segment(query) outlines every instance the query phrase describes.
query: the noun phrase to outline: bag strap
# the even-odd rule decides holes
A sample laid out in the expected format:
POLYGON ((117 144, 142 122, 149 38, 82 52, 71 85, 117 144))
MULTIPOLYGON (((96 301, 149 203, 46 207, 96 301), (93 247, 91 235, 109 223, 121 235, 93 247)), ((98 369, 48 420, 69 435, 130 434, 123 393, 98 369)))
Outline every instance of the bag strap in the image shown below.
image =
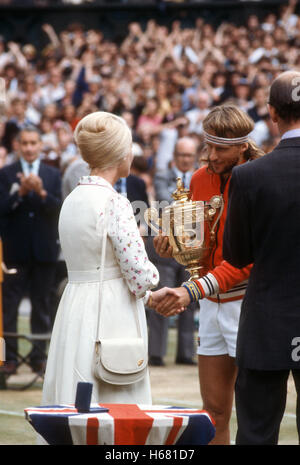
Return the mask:
POLYGON ((100 341, 100 317, 102 305, 103 297, 102 287, 103 281, 104 272, 105 260, 106 253, 107 235, 107 223, 106 206, 108 203, 105 205, 104 214, 104 225, 102 243, 101 259, 100 268, 99 290, 99 306, 97 320, 97 326, 96 341, 100 341))
MULTIPOLYGON (((96 342, 100 342, 100 322, 101 312, 103 301, 103 294, 102 290, 103 284, 103 280, 105 265, 106 248, 107 242, 108 228, 108 224, 107 206, 112 198, 111 196, 107 202, 106 201, 104 212, 104 223, 102 243, 101 260, 100 268, 99 291, 99 304, 97 320, 97 325, 96 342)), ((139 336, 141 337, 142 333, 141 332, 140 322, 138 317, 137 308, 136 306, 136 310, 134 313, 136 321, 139 336)))

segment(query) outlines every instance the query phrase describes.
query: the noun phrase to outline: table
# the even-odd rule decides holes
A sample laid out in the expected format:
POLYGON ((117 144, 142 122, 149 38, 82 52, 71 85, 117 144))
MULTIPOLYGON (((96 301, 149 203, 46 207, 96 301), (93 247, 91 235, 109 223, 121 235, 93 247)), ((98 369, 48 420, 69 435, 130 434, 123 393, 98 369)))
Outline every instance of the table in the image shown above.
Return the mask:
POLYGON ((204 445, 211 441, 215 434, 214 421, 206 411, 188 408, 157 405, 121 404, 91 404, 91 408, 100 407, 108 408, 109 412, 101 413, 79 413, 73 404, 25 408, 25 417, 39 434, 51 445, 204 445))

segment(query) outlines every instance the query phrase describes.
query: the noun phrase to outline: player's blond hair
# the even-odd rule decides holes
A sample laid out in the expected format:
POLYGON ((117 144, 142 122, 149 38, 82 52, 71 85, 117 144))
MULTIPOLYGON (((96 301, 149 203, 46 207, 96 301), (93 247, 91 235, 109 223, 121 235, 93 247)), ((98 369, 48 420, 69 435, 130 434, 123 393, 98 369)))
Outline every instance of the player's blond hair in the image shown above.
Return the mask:
MULTIPOLYGON (((245 136, 252 132, 254 128, 254 121, 243 110, 232 104, 226 104, 217 106, 210 111, 203 121, 203 128, 205 132, 224 138, 237 138, 245 136)), ((257 146, 255 142, 249 139, 248 144, 248 148, 244 154, 245 160, 258 158, 264 155, 264 152, 257 146)))

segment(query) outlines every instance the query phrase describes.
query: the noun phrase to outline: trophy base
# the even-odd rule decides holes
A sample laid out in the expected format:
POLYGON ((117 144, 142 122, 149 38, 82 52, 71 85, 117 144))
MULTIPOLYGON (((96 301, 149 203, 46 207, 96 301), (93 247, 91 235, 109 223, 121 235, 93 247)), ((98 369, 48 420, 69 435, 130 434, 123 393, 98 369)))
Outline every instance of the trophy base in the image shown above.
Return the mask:
POLYGON ((188 281, 191 281, 200 279, 203 275, 203 269, 204 267, 197 265, 197 267, 193 267, 187 268, 187 270, 190 274, 190 277, 188 281))

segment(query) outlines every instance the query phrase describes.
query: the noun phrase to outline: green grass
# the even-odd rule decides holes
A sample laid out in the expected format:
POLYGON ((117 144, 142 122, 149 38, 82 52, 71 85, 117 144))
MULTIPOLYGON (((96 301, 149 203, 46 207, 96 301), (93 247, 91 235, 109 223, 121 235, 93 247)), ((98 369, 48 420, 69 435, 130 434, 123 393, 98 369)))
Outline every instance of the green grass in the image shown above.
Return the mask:
MULTIPOLYGON (((172 328, 169 330, 168 347, 167 354, 165 358, 166 367, 150 367, 150 373, 153 399, 153 403, 164 403, 162 399, 173 399, 181 402, 176 402, 177 405, 202 408, 202 403, 199 391, 199 385, 197 367, 175 365, 174 363, 176 344, 176 329, 172 328)), ((10 382, 7 390, 0 390, 0 445, 32 445, 36 444, 36 436, 35 432, 31 426, 25 419, 23 408, 40 405, 42 393, 42 384, 40 381, 25 391, 13 390, 10 389, 10 382)), ((286 415, 283 419, 280 434, 280 444, 297 444, 297 436, 295 414, 296 396, 294 386, 290 381, 286 411, 286 415)), ((27 333, 29 330, 29 319, 25 317, 19 317, 19 331, 27 333)), ((233 410, 231 422, 231 437, 233 442, 236 434, 236 418, 235 411, 233 410)), ((29 349, 27 341, 23 341, 20 346, 23 353, 29 349)))

